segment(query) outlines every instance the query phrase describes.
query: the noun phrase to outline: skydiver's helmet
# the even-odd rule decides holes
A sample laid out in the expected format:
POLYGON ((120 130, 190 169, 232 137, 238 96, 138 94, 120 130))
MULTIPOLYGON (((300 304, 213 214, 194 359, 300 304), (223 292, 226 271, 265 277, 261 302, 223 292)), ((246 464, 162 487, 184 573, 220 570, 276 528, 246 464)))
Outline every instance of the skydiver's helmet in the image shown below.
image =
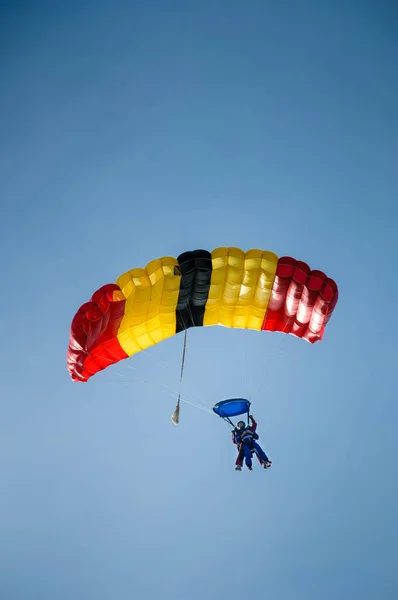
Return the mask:
POLYGON ((244 429, 245 427, 245 422, 243 421, 239 421, 237 424, 237 429, 240 430, 244 429))

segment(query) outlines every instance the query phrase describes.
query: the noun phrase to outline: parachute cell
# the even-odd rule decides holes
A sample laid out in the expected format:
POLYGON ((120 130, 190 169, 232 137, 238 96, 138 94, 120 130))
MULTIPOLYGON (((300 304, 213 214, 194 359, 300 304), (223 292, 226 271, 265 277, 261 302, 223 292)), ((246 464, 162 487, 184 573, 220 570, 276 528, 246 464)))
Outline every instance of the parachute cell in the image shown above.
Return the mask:
POLYGON ((164 257, 150 262, 145 269, 132 269, 118 278, 115 284, 107 284, 95 292, 90 301, 82 305, 72 320, 67 360, 67 365, 73 381, 85 381, 102 369, 164 340, 190 327, 220 325, 232 328, 243 328, 261 331, 277 331, 305 339, 311 344, 322 339, 324 332, 338 299, 338 289, 336 283, 321 271, 313 270, 305 263, 290 257, 278 257, 272 252, 253 249, 246 252, 234 247, 222 247, 212 251, 200 250, 185 252, 176 258, 164 257))

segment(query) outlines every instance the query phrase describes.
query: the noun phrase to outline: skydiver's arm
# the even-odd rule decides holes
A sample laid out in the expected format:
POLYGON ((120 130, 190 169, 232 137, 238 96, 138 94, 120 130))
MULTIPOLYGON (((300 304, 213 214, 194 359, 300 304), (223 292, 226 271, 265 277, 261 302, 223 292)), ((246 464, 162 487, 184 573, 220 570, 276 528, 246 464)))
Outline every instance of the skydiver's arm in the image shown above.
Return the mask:
POLYGON ((253 432, 255 432, 257 428, 257 423, 253 417, 254 416, 250 415, 249 418, 251 421, 251 425, 250 427, 253 432))

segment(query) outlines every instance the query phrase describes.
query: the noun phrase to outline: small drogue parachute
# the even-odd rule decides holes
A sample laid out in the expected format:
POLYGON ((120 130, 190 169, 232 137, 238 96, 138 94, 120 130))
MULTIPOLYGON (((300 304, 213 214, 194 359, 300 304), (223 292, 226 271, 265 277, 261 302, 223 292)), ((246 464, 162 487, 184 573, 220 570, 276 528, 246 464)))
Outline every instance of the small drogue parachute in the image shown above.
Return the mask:
POLYGON ((221 247, 212 251, 198 250, 185 252, 176 258, 164 257, 152 261, 146 267, 133 269, 120 276, 115 283, 107 284, 98 289, 89 301, 81 306, 72 320, 67 358, 67 366, 72 380, 84 382, 103 369, 191 327, 202 326, 221 326, 273 332, 277 331, 304 339, 312 344, 321 340, 338 299, 338 289, 335 281, 319 270, 311 270, 308 264, 288 256, 279 257, 272 252, 255 249, 246 251, 233 247, 221 247))
POLYGON ((226 421, 230 423, 234 428, 235 426, 229 418, 240 415, 247 414, 247 418, 249 415, 251 402, 249 400, 242 398, 233 398, 231 399, 227 399, 216 403, 213 409, 214 412, 226 421))

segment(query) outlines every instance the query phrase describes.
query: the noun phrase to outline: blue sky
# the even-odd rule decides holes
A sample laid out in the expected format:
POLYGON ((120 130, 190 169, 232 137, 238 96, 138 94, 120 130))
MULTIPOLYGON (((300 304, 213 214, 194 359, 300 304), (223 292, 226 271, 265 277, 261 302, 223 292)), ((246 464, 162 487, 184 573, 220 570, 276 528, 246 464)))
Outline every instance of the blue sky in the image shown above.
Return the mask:
POLYGON ((398 593, 397 560, 397 386, 396 301, 398 144, 397 9, 393 2, 350 1, 240 2, 235 0, 82 2, 1 2, 0 187, 2 264, 0 386, 0 596, 6 600, 105 600, 117 598, 234 600, 251 596, 284 600, 397 598, 398 593), (225 245, 269 249, 280 255, 289 254, 327 272, 339 285, 340 299, 322 343, 312 346, 290 336, 210 328, 189 331, 183 390, 184 399, 179 428, 170 422, 179 381, 182 335, 104 371, 85 385, 71 383, 65 364, 70 322, 76 310, 96 289, 132 267, 144 266, 154 258, 197 248, 211 249, 225 245), (249 395, 259 427, 260 441, 273 462, 272 469, 234 472, 235 452, 227 425, 193 403, 208 408, 227 396, 249 395))

